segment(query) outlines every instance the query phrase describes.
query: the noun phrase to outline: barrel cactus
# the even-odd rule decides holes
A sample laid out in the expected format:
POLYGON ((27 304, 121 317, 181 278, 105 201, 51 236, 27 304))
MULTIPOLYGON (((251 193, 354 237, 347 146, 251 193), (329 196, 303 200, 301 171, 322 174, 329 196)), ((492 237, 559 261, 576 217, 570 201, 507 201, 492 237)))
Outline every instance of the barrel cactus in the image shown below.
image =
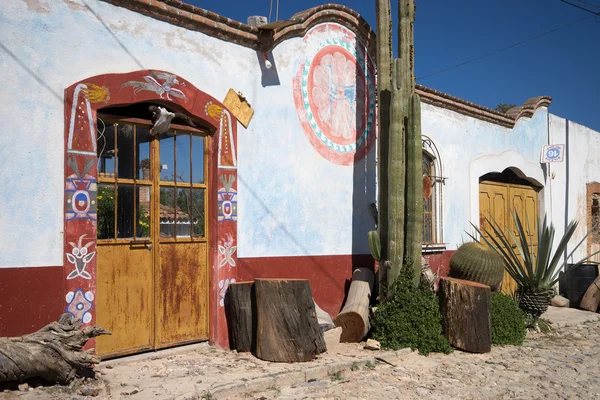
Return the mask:
POLYGON ((477 242, 470 242, 462 244, 455 252, 450 261, 450 277, 477 282, 487 285, 494 291, 498 290, 502 281, 504 274, 504 267, 502 258, 492 249, 485 245, 477 242))

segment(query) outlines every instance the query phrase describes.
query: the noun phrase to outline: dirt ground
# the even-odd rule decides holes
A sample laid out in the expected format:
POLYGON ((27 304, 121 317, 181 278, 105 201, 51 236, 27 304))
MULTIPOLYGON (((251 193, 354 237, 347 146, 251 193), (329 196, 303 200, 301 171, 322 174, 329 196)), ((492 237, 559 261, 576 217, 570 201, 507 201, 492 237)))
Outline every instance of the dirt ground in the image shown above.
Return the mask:
POLYGON ((389 357, 389 353, 366 351, 358 344, 340 344, 312 362, 291 364, 271 363, 259 360, 249 354, 240 354, 201 344, 103 362, 97 368, 97 380, 77 380, 71 385, 33 388, 22 386, 20 391, 6 391, 0 394, 0 400, 65 399, 188 399, 346 399, 600 399, 600 321, 589 322, 567 327, 557 327, 553 334, 530 333, 523 347, 494 347, 490 353, 479 355, 456 351, 450 355, 434 354, 426 357, 407 351, 389 357), (394 366, 376 360, 367 362, 378 354, 394 366), (310 379, 311 374, 319 378, 310 379))

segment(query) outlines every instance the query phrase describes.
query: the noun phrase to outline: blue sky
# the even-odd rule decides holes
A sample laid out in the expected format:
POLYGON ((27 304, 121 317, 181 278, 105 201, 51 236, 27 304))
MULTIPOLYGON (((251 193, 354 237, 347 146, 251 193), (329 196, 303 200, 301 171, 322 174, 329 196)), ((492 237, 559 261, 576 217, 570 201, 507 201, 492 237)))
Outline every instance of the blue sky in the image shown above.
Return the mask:
MULTIPOLYGON (((431 77, 416 80, 421 84, 494 109, 499 102, 521 104, 529 97, 545 95, 553 97, 550 112, 600 131, 600 18, 558 0, 453 1, 441 0, 416 0, 417 12, 415 27, 415 69, 417 78, 427 75, 541 34, 590 15, 590 18, 540 38, 488 57, 431 77)), ((249 15, 269 15, 270 0, 234 0, 218 2, 206 2, 198 0, 186 0, 187 2, 239 21, 245 22, 249 15)), ((280 0, 279 19, 288 19, 295 13, 327 2, 315 0, 280 0)), ((357 10, 375 30, 375 0, 341 0, 337 2, 357 10)), ((568 0, 583 7, 600 12, 600 0, 568 0)), ((397 29, 395 13, 397 2, 392 0, 394 30, 397 29)), ((271 18, 275 21, 275 8, 271 18)))

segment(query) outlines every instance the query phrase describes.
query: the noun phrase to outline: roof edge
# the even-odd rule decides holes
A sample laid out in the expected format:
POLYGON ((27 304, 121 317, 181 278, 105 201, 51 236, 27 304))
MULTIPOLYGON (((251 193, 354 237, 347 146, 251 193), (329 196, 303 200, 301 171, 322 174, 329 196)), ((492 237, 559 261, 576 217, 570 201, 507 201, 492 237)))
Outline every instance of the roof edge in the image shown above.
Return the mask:
MULTIPOLYGON (((279 28, 263 30, 231 19, 201 8, 186 3, 180 0, 101 0, 107 3, 127 9, 160 20, 258 51, 269 51, 286 39, 302 36, 315 25, 322 23, 338 23, 352 29, 363 42, 372 58, 376 64, 376 35, 372 28, 359 13, 345 6, 331 3, 311 8, 294 14, 290 20, 291 24, 279 28)), ((528 99, 522 106, 513 108, 504 113, 479 105, 421 85, 417 84, 416 89, 425 103, 448 109, 469 116, 510 128, 522 117, 531 117, 539 107, 549 106, 552 99, 546 95, 528 99)))
POLYGON ((525 117, 531 118, 537 109, 541 107, 547 107, 551 104, 552 98, 548 96, 541 96, 530 98, 521 106, 512 108, 505 113, 482 106, 422 85, 416 83, 416 91, 421 96, 421 100, 425 103, 448 109, 469 116, 500 125, 509 128, 513 128, 516 123, 520 118, 525 117))

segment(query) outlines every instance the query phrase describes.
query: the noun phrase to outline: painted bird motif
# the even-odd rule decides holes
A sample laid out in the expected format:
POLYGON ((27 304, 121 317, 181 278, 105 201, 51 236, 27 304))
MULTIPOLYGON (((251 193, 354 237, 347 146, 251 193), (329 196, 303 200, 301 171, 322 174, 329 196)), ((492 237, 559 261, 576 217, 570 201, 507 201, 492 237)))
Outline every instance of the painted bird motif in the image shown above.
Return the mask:
POLYGON ((182 113, 176 112, 172 112, 163 107, 159 106, 151 105, 148 110, 153 113, 152 120, 153 127, 151 129, 150 134, 153 136, 158 136, 168 131, 170 128, 171 121, 176 118, 181 120, 185 122, 192 127, 196 127, 196 125, 191 118, 186 115, 182 113))
MULTIPOLYGON (((156 92, 162 99, 164 94, 168 100, 171 100, 171 96, 179 98, 186 98, 184 92, 173 87, 173 85, 179 85, 180 83, 175 75, 163 72, 153 71, 150 74, 143 77, 144 81, 128 81, 122 84, 121 89, 128 87, 133 87, 134 96, 142 90, 156 92), (164 81, 161 83, 158 81, 160 80, 164 81)), ((182 86, 185 86, 185 83, 181 83, 182 86)))

